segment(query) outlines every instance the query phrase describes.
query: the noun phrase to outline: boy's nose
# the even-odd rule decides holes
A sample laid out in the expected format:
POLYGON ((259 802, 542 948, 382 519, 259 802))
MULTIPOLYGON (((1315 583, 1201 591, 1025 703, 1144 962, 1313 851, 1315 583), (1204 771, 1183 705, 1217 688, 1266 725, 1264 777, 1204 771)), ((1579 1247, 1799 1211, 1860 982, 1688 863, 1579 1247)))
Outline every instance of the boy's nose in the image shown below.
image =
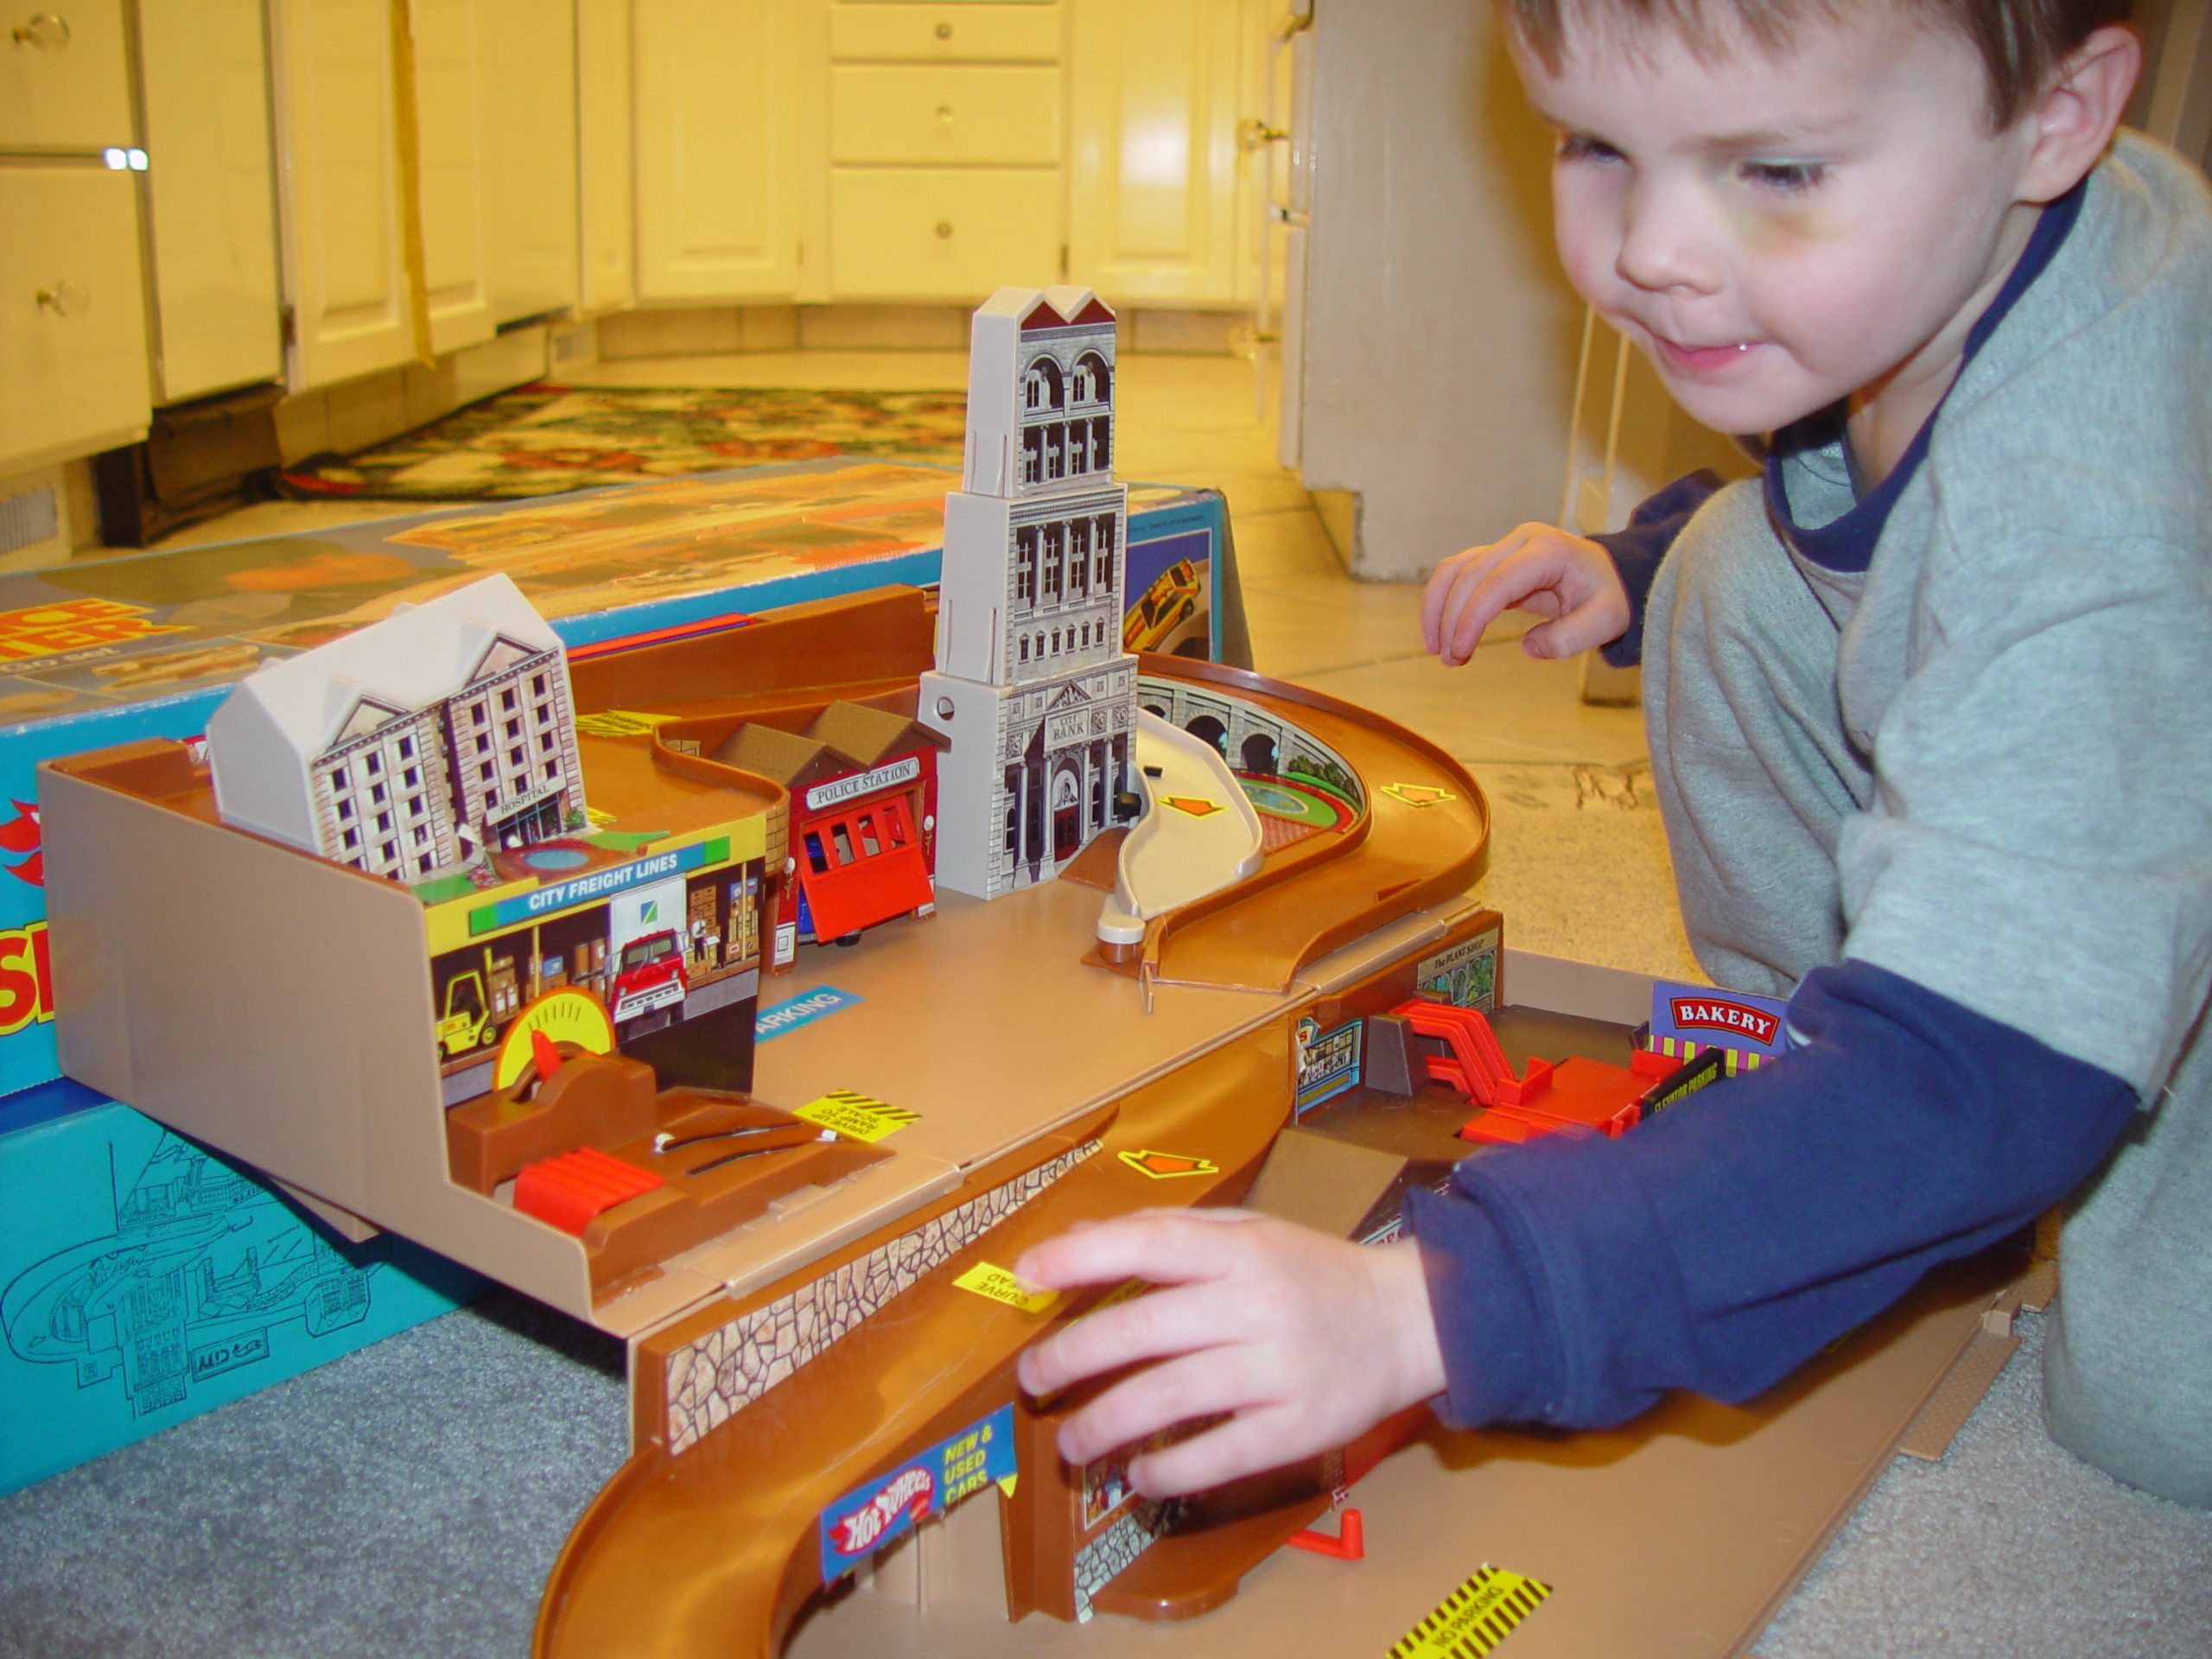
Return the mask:
POLYGON ((1677 194, 1638 191, 1626 203, 1615 265, 1620 278, 1640 289, 1659 292, 1679 289, 1700 293, 1712 291, 1717 281, 1718 264, 1693 205, 1682 200, 1677 194))

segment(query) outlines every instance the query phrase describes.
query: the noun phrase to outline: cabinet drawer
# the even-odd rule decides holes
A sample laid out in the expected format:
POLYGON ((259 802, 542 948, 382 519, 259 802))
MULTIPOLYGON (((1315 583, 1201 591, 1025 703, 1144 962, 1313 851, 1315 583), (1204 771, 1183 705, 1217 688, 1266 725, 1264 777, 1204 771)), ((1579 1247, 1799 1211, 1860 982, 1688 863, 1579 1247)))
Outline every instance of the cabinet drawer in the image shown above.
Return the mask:
POLYGON ((1061 13, 1058 5, 1029 0, 998 0, 994 3, 887 3, 878 0, 842 0, 831 7, 831 55, 838 60, 950 61, 1057 61, 1060 56, 1061 13))
POLYGON ((37 236, 0 236, 0 474, 34 455, 55 457, 116 442, 149 420, 149 397, 132 175, 90 166, 0 167, 0 225, 40 227, 37 236))
POLYGON ((1059 71, 1052 67, 840 66, 832 70, 831 156, 839 163, 1000 163, 1055 165, 1060 157, 1059 71))
POLYGON ((1062 243, 1060 179, 1057 171, 1013 172, 847 169, 833 172, 831 185, 831 283, 834 299, 980 300, 1004 283, 1046 287, 1058 281, 1062 243))
POLYGON ((133 143, 120 0, 18 0, 0 24, 0 149, 92 149, 133 143))

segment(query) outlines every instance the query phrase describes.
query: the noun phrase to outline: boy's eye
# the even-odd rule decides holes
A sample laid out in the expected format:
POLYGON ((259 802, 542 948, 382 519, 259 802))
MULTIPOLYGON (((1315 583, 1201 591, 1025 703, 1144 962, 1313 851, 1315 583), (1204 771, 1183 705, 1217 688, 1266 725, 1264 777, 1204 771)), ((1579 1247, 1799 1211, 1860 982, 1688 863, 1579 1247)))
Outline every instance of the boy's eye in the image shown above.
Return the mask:
POLYGON ((1764 189, 1787 194, 1807 190, 1821 182, 1826 173, 1823 164, 1815 162, 1748 161, 1739 163, 1738 173, 1748 181, 1764 189))
POLYGON ((1584 134, 1565 133, 1559 137, 1555 158, 1561 162, 1592 161, 1603 162, 1620 160, 1619 153, 1614 147, 1600 139, 1584 134))

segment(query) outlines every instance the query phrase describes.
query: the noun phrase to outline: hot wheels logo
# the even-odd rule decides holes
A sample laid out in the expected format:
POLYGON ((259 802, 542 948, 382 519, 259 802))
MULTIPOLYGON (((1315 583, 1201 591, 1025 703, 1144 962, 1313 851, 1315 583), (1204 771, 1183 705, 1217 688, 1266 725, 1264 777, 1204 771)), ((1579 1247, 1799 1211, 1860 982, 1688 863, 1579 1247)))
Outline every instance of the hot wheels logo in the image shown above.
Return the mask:
POLYGON ((0 866, 16 879, 34 887, 43 886, 41 830, 37 805, 12 800, 16 816, 0 825, 0 853, 16 855, 20 861, 0 866))
POLYGON ((883 1490, 856 1511, 840 1519, 832 1529, 832 1543, 840 1554, 856 1555, 869 1550, 903 1516, 916 1522, 926 1518, 931 1509, 936 1483, 930 1470, 912 1466, 898 1474, 883 1490))
POLYGON ((1670 1002, 1673 1024, 1683 1030, 1702 1029, 1739 1033, 1763 1046, 1772 1046, 1780 1024, 1775 1015, 1739 1003, 1713 998, 1676 998, 1670 1002))

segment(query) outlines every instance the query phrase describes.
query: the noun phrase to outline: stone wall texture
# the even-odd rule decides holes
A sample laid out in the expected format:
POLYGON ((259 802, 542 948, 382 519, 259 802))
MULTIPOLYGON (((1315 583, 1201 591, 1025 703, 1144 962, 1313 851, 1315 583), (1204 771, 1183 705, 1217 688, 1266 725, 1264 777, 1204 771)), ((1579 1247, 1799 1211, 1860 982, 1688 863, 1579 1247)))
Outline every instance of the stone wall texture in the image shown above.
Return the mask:
POLYGON ((766 1305, 747 1311, 671 1353, 666 1361, 667 1440, 671 1453, 681 1452, 813 1358, 925 1275, 970 1245, 1100 1149, 1095 1140, 1061 1154, 766 1305))

